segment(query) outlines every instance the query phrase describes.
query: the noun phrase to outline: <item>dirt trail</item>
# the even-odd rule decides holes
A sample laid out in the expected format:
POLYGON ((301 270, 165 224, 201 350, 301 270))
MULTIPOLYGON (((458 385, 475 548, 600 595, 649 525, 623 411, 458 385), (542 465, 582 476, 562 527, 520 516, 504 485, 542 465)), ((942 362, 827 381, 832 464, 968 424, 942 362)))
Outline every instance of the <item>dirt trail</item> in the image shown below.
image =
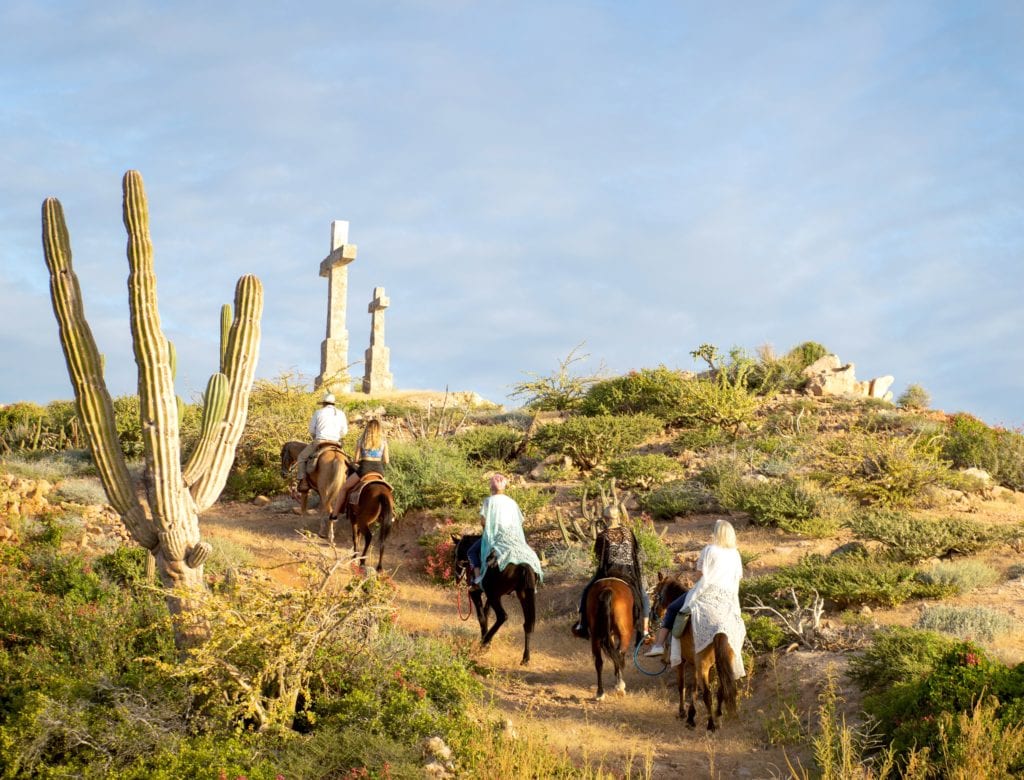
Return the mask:
MULTIPOLYGON (((803 699, 786 698, 806 710, 813 706, 817 683, 822 680, 827 663, 844 663, 840 656, 824 653, 792 653, 775 671, 755 669, 735 720, 726 718, 723 730, 710 737, 702 726, 690 731, 676 718, 677 700, 673 674, 646 678, 630 663, 625 675, 627 695, 609 694, 603 702, 593 701, 596 679, 588 642, 573 638, 569 632, 582 582, 566 581, 553 572, 538 592, 538 620, 532 644, 532 661, 528 667, 519 666, 523 646, 522 615, 514 596, 504 600, 511 616, 488 650, 480 651, 478 662, 495 671, 486 679, 496 703, 516 728, 541 730, 549 744, 618 768, 632 755, 639 770, 646 756, 652 756, 654 778, 699 777, 769 778, 785 774, 786 756, 780 747, 764 748, 764 719, 775 714, 790 691, 803 691, 803 699)), ((423 555, 416 541, 427 526, 413 517, 399 524, 386 549, 385 565, 399 585, 400 622, 409 631, 477 640, 480 632, 474 617, 463 623, 456 614, 455 591, 428 583, 422 573, 423 555)), ((285 585, 295 582, 295 566, 286 565, 292 553, 309 544, 296 530, 316 530, 316 517, 301 518, 291 512, 291 501, 279 500, 264 508, 224 502, 204 517, 204 529, 212 540, 225 540, 249 549, 257 562, 285 585)), ((706 538, 714 518, 703 518, 669 527, 666 538, 675 550, 700 547, 693 540, 706 538)), ((788 748, 789 760, 809 766, 806 750, 788 748)), ((605 665, 606 688, 611 680, 610 664, 605 665)))

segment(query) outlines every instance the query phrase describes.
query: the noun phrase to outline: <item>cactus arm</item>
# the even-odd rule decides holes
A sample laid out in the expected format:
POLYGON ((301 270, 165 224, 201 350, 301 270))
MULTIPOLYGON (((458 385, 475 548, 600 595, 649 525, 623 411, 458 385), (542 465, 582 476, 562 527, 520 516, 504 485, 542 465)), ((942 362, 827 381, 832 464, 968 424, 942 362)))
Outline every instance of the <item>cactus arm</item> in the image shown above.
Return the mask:
POLYGON ((218 437, 210 467, 190 489, 200 512, 212 506, 223 489, 234 458, 236 448, 244 430, 250 392, 255 374, 260 342, 260 319, 263 307, 263 286, 255 276, 247 275, 240 278, 236 286, 234 306, 234 317, 230 330, 224 362, 229 386, 227 407, 222 428, 218 437))
POLYGON ((106 493, 113 507, 122 517, 132 537, 142 546, 151 549, 159 542, 136 495, 135 488, 119 446, 111 398, 103 378, 103 359, 99 353, 85 315, 78 278, 73 269, 70 242, 61 205, 58 200, 51 198, 44 202, 42 212, 44 253, 50 276, 51 300, 58 323, 60 339, 76 399, 77 413, 106 493))
POLYGON ((224 304, 221 309, 220 332, 220 373, 226 373, 226 366, 225 362, 232 319, 232 309, 230 304, 224 304))
POLYGON ((171 352, 160 325, 146 197, 141 176, 137 171, 128 171, 123 178, 123 217, 128 236, 127 251, 130 270, 128 285, 133 344, 137 366, 142 436, 149 479, 145 481, 154 520, 159 531, 188 529, 189 541, 198 541, 198 526, 181 477, 178 412, 173 386, 171 352))
POLYGON ((200 437, 188 461, 184 466, 182 474, 185 484, 190 487, 207 471, 213 458, 214 447, 221 430, 228 399, 228 380, 224 374, 218 373, 211 376, 204 394, 204 403, 200 437))

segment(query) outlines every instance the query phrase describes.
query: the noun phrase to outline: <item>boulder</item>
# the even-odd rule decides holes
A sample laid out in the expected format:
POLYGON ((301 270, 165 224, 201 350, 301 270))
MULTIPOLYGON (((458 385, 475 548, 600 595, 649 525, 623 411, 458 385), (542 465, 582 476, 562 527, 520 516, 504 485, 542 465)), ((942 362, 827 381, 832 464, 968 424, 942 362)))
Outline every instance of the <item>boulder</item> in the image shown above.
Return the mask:
POLYGON ((887 375, 864 381, 857 381, 854 363, 842 364, 837 355, 830 354, 822 357, 803 370, 802 375, 808 378, 804 392, 816 396, 851 396, 877 398, 892 401, 890 389, 894 381, 894 377, 887 375))

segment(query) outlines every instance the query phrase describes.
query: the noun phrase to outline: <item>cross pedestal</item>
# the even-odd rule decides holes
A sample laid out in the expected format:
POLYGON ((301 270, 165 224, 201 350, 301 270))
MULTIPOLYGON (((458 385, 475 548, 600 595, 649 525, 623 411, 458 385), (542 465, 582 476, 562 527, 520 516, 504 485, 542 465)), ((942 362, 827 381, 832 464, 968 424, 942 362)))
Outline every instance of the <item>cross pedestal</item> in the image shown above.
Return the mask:
POLYGON ((350 389, 350 378, 348 374, 348 334, 346 323, 348 264, 356 260, 357 246, 348 243, 348 221, 335 220, 331 224, 331 251, 320 264, 320 276, 328 278, 328 303, 326 337, 321 346, 321 360, 320 373, 315 380, 315 387, 346 392, 350 389))
POLYGON ((389 350, 385 345, 384 312, 390 304, 383 287, 375 287, 374 298, 368 306, 368 311, 371 315, 371 325, 370 346, 365 353, 365 372, 362 385, 363 393, 374 393, 393 389, 393 377, 389 369, 389 350))

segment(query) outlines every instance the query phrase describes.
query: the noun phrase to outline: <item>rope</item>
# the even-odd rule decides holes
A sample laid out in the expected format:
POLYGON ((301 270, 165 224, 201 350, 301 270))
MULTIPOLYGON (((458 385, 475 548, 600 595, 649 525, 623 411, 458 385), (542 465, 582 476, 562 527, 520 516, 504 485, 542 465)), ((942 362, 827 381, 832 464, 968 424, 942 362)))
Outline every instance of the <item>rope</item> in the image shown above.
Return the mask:
POLYGON ((660 671, 654 672, 647 672, 639 663, 640 651, 646 647, 642 642, 636 644, 633 656, 634 664, 638 671, 639 671, 646 676, 655 677, 659 676, 665 673, 670 668, 669 664, 665 664, 664 660, 661 661, 663 665, 660 671))

